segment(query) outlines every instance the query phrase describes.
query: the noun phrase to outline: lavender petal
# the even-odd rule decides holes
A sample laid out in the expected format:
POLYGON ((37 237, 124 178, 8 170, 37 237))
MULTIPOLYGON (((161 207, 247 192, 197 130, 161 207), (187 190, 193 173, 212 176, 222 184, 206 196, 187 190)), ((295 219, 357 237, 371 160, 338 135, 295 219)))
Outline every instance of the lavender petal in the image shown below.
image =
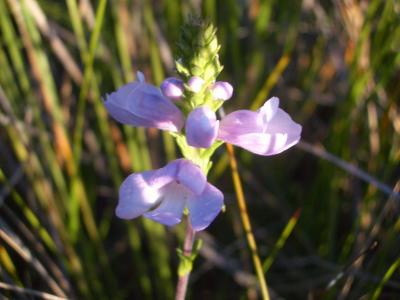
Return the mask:
POLYGON ((159 200, 160 196, 159 190, 153 188, 146 183, 145 177, 150 176, 153 171, 147 171, 149 172, 137 173, 132 174, 125 179, 121 185, 119 192, 119 201, 116 210, 116 214, 119 218, 126 219, 132 219, 137 217, 141 215, 151 208, 155 203, 159 200))
POLYGON ((188 200, 187 206, 188 204, 189 215, 192 227, 195 231, 199 231, 204 229, 209 226, 219 213, 223 205, 223 194, 217 188, 210 184, 207 184, 202 194, 199 195, 188 200))
POLYGON ((209 108, 204 106, 194 109, 187 118, 185 130, 186 134, 187 141, 190 146, 201 148, 207 148, 211 146, 214 142, 218 134, 219 123, 216 119, 215 113, 209 108))

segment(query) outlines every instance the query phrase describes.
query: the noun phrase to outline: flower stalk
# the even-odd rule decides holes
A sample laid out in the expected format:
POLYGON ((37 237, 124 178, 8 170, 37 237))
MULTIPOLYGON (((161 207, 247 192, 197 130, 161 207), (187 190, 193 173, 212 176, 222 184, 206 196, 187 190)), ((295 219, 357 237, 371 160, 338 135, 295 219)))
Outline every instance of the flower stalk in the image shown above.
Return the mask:
POLYGON ((176 292, 175 299, 178 300, 184 300, 186 295, 188 283, 192 268, 195 257, 193 254, 193 247, 195 239, 195 232, 192 227, 188 218, 183 248, 183 252, 178 249, 178 254, 180 257, 180 263, 178 269, 178 280, 176 288, 176 292))

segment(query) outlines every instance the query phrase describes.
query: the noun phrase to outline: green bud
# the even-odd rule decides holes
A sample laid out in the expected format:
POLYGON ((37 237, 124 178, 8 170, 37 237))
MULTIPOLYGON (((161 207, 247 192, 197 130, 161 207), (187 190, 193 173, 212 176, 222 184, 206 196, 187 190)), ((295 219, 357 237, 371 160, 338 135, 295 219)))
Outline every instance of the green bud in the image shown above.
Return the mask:
POLYGON ((209 96, 208 88, 216 79, 223 68, 220 63, 218 53, 220 46, 217 39, 216 33, 216 29, 211 23, 202 21, 198 18, 192 17, 182 26, 181 35, 177 47, 176 69, 181 78, 186 82, 193 76, 201 77, 204 81, 205 88, 201 91, 195 94, 186 88, 185 93, 187 101, 189 102, 189 110, 193 109, 198 106, 205 104, 209 96))

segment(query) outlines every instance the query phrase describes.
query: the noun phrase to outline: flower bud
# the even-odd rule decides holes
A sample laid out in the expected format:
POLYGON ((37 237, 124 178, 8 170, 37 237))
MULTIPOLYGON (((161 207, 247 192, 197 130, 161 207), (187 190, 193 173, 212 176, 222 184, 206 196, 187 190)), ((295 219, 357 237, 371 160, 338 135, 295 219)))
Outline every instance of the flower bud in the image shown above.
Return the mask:
POLYGON ((195 109, 188 115, 185 128, 187 141, 190 146, 200 148, 208 148, 213 144, 216 139, 218 133, 219 123, 214 112, 209 108, 205 106, 202 106, 195 109))
POLYGON ((227 100, 231 98, 233 93, 233 88, 231 84, 227 82, 222 81, 218 81, 216 82, 215 82, 211 89, 212 94, 215 99, 222 100, 227 100))
POLYGON ((173 77, 169 77, 162 82, 160 88, 164 96, 168 97, 168 98, 176 100, 180 98, 183 94, 184 89, 182 80, 173 77))
POLYGON ((202 89, 204 82, 205 81, 201 78, 197 76, 194 76, 190 78, 188 82, 188 85, 191 91, 195 92, 193 93, 198 93, 202 89))

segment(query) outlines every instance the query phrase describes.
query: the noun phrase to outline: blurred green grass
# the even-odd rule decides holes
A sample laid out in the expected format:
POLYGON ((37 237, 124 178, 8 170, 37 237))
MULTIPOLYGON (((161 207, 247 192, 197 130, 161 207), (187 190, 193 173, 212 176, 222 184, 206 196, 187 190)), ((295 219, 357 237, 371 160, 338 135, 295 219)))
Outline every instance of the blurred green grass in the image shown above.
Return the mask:
MULTIPOLYGON (((180 27, 190 13, 200 14, 217 26, 224 69, 221 78, 234 84, 235 94, 224 109, 256 108, 271 95, 280 97, 282 105, 303 128, 303 144, 276 157, 260 157, 237 151, 251 219, 273 298, 306 299, 396 299, 400 295, 399 256, 399 197, 389 195, 385 187, 399 189, 400 125, 400 4, 397 0, 351 1, 230 0, 178 1, 4 0, 0 0, 0 248, 0 295, 13 299, 25 297, 6 288, 17 286, 73 299, 173 299, 177 262, 175 250, 182 241, 183 226, 170 229, 143 219, 125 222, 114 217, 118 186, 128 173, 161 166, 178 155, 170 136, 157 131, 123 127, 109 119, 100 98, 135 78, 135 71, 142 70, 150 82, 158 85, 165 76, 174 75, 173 64, 180 27), (364 170, 369 177, 362 180, 354 167, 364 170), (341 271, 343 275, 335 282, 331 282, 341 271), (379 247, 370 248, 375 241, 379 247)), ((256 299, 255 279, 240 223, 225 152, 221 150, 216 156, 210 178, 225 194, 226 210, 202 236, 205 245, 196 263, 189 291, 189 299, 256 299)))

